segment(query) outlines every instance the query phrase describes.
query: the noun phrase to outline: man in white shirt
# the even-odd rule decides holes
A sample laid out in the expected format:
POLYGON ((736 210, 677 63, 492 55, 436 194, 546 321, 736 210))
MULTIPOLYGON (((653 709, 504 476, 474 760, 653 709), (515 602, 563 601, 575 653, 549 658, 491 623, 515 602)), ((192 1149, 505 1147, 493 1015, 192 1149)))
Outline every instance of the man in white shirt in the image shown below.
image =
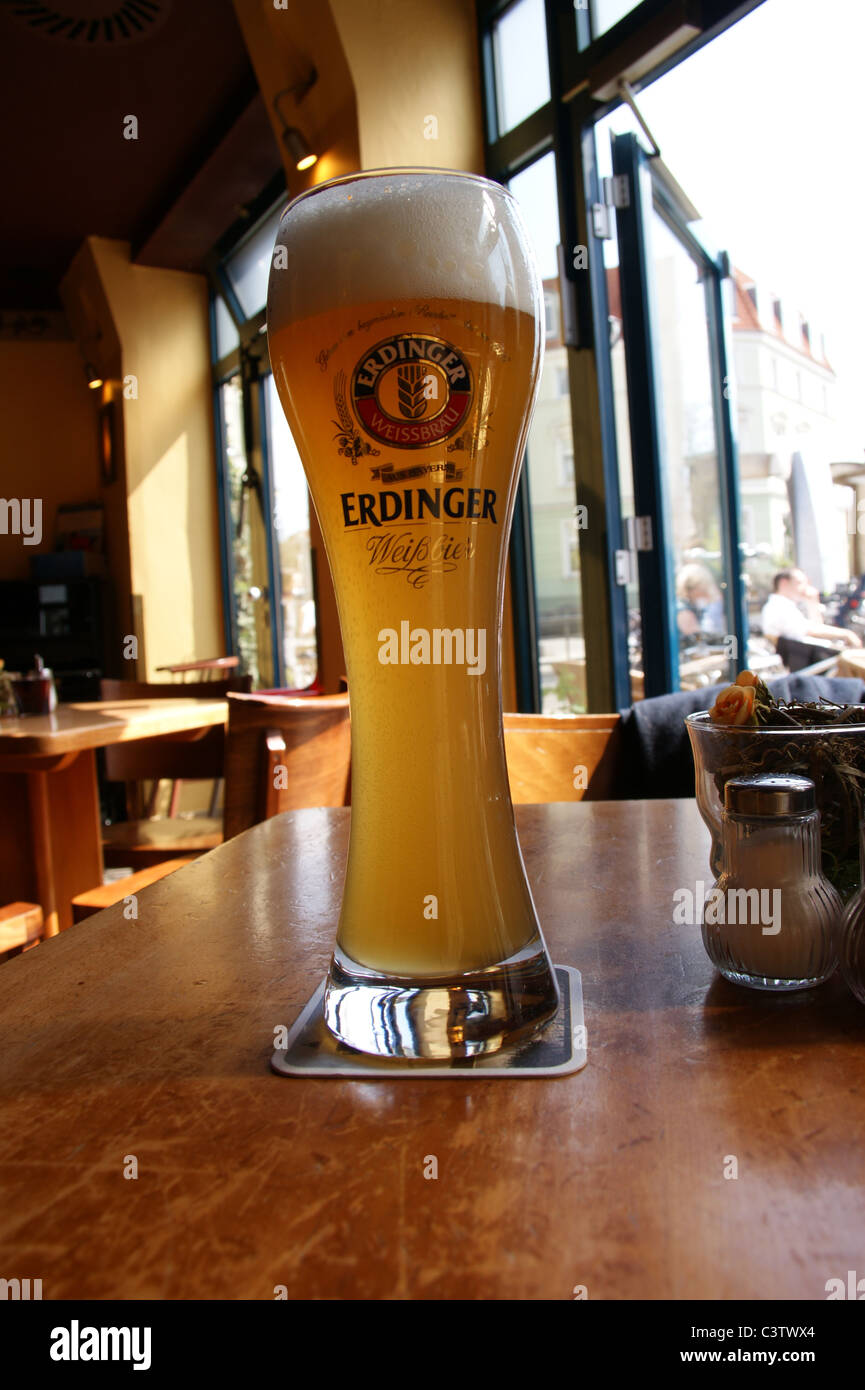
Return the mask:
POLYGON ((762 630, 765 636, 777 641, 780 636, 802 641, 817 639, 839 642, 851 647, 862 647, 862 642, 858 634, 848 629, 825 624, 820 619, 822 615, 818 606, 813 603, 815 592, 803 571, 794 569, 779 572, 774 579, 774 590, 761 611, 762 630), (800 605, 810 603, 813 616, 807 616, 800 605))

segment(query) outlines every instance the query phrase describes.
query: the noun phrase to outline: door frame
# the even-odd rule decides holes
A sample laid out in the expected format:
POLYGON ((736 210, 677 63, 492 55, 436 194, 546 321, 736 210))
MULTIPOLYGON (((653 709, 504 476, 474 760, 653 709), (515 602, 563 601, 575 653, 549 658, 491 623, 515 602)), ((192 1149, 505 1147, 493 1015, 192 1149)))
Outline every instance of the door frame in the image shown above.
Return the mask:
POLYGON ((692 228, 693 210, 659 161, 648 154, 635 134, 612 135, 613 175, 626 180, 627 204, 616 208, 616 220, 636 514, 652 518, 651 548, 637 550, 643 645, 643 666, 646 698, 679 689, 679 652, 670 507, 666 480, 658 317, 651 253, 651 218, 656 211, 695 263, 704 287, 716 453, 718 461, 722 553, 725 557, 726 613, 734 643, 730 659, 733 664, 746 662, 748 632, 740 548, 738 463, 732 405, 732 364, 727 316, 723 304, 724 282, 731 274, 728 256, 713 252, 692 228))

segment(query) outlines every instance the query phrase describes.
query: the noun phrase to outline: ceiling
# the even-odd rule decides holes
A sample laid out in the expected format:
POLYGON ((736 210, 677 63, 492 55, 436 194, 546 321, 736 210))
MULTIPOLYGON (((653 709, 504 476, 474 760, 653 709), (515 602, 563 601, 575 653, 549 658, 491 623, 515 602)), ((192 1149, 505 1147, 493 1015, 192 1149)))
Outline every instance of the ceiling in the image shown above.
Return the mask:
POLYGON ((84 238, 92 234, 130 240, 134 256, 146 263, 198 270, 208 249, 279 170, 279 155, 230 0, 12 0, 0 0, 0 184, 5 212, 0 225, 0 309, 50 309, 58 306, 57 284, 84 238), (124 121, 129 115, 137 118, 138 139, 124 139, 124 121))

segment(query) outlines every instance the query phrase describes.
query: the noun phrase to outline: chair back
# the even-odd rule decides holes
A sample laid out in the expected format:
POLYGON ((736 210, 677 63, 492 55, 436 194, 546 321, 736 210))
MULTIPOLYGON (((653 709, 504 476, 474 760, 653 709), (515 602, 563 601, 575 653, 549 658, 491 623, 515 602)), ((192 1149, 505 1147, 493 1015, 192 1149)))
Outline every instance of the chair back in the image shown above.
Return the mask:
POLYGON ((229 694, 229 720, 225 764, 224 826, 226 840, 255 824, 285 810, 350 804, 350 752, 349 695, 291 698, 257 693, 249 695, 229 694))
POLYGON ((240 663, 240 658, 236 655, 222 657, 172 665, 156 667, 157 673, 167 672, 173 676, 179 675, 182 683, 190 673, 198 673, 201 680, 218 679, 220 675, 230 671, 236 671, 240 663))
MULTIPOLYGON (((163 779, 181 780, 214 779, 223 777, 225 746, 224 728, 214 727, 206 731, 200 738, 174 741, 167 737, 111 745, 104 749, 106 779, 116 782, 133 782, 163 779)), ((222 680, 191 681, 180 684, 168 682, 157 683, 104 679, 100 682, 101 701, 172 699, 224 699, 228 693, 250 691, 251 677, 243 676, 222 680)))
POLYGON ((615 799, 622 795, 622 743, 619 714, 594 714, 565 717, 504 713, 505 750, 513 804, 615 799))
POLYGON ((839 660, 839 649, 820 643, 779 636, 776 643, 777 652, 787 670, 792 674, 801 672, 814 665, 832 659, 839 660))

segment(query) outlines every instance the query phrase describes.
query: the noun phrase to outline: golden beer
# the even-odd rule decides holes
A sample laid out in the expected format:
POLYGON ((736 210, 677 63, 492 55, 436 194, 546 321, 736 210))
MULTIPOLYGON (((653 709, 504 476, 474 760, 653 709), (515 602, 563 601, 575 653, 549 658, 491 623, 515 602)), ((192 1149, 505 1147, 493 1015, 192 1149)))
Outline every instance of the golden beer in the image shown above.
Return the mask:
POLYGON ((495 183, 449 172, 396 170, 348 177, 314 189, 291 204, 280 225, 268 298, 268 336, 276 386, 301 455, 330 560, 341 623, 352 718, 352 823, 342 910, 325 998, 325 1016, 332 1031, 357 1049, 388 1056, 459 1057, 490 1050, 552 1016, 558 996, 520 856, 508 786, 501 721, 501 630, 506 554, 522 452, 541 365, 540 286, 511 197, 495 183))

